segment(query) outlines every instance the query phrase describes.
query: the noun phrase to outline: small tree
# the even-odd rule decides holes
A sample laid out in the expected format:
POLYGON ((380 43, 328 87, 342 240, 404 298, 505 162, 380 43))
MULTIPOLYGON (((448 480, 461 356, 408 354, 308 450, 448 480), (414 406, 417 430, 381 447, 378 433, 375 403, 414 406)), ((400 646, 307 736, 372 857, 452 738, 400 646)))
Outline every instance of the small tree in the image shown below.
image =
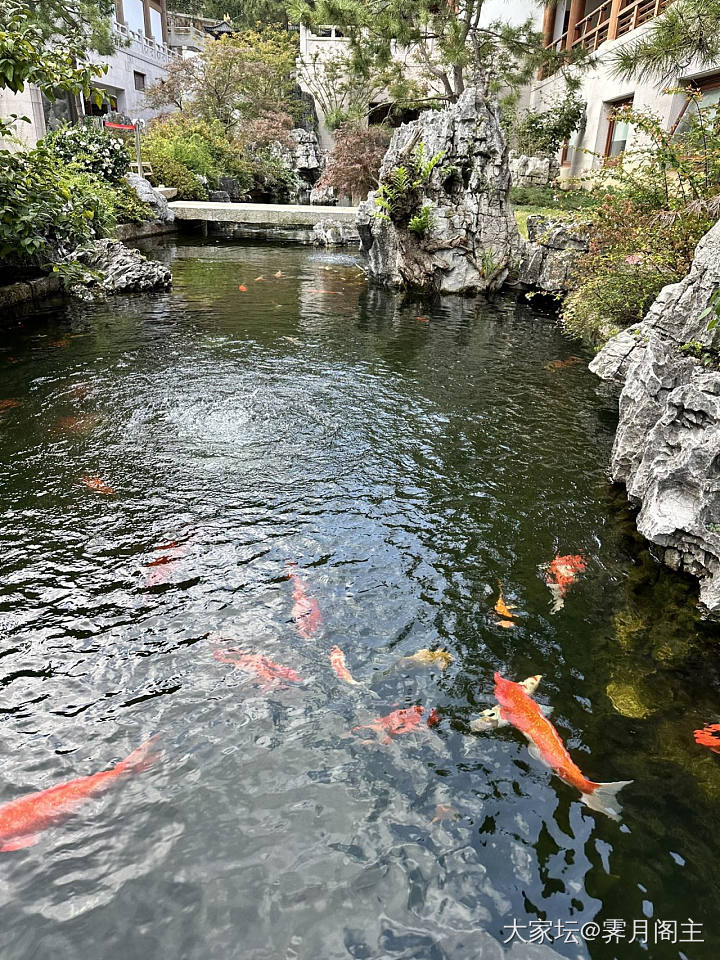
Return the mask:
POLYGON ((352 197, 353 204, 365 197, 369 191, 378 186, 379 172, 390 141, 392 131, 382 126, 372 126, 364 130, 352 124, 340 129, 337 133, 333 150, 329 156, 318 186, 335 188, 339 193, 352 197))
POLYGON ((248 31, 207 44, 201 54, 172 68, 167 81, 150 87, 146 95, 148 102, 156 107, 174 106, 209 121, 219 121, 230 134, 247 120, 275 112, 290 114, 298 110, 299 104, 295 99, 293 74, 298 40, 289 34, 275 29, 259 31, 248 31))
MULTIPOLYGON (((32 21, 26 4, 12 3, 1 3, 0 10, 4 16, 3 24, 0 28, 0 87, 19 93, 26 84, 35 84, 51 101, 61 92, 89 95, 93 78, 103 75, 107 68, 98 65, 84 63, 84 51, 69 42, 48 44, 41 27, 32 21)), ((14 116, 4 120, 0 118, 0 137, 12 135, 15 121, 28 119, 14 116)))

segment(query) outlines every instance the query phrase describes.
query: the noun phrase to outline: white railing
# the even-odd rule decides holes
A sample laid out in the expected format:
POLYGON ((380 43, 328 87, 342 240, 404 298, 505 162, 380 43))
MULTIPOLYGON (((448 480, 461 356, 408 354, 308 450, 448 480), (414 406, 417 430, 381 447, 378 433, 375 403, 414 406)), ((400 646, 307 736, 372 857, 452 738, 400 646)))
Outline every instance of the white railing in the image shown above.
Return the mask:
POLYGON ((131 43, 138 43, 145 51, 159 53, 168 58, 176 57, 182 55, 177 51, 172 49, 167 44, 152 37, 146 36, 143 32, 134 30, 127 25, 115 20, 113 23, 113 28, 116 33, 131 43))

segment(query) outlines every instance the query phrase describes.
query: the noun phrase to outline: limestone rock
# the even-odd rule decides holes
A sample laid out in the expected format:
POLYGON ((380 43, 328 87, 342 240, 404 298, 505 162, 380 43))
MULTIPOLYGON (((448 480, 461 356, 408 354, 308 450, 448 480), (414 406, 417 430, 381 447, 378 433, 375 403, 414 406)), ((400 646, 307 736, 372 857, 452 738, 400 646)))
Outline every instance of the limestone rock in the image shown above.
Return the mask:
POLYGON ((664 288, 641 323, 613 338, 593 361, 589 368, 604 378, 624 382, 619 405, 620 419, 611 459, 612 479, 625 483, 630 500, 639 507, 638 530, 660 549, 664 562, 673 569, 688 572, 700 580, 700 600, 713 612, 720 612, 720 369, 709 369, 677 348, 691 339, 716 352, 720 346, 720 331, 707 329, 709 317, 702 315, 720 281, 720 223, 701 240, 689 275, 682 281, 664 288))
POLYGON ((216 190, 208 192, 208 201, 213 202, 218 202, 227 203, 231 202, 230 193, 224 190, 216 190))
POLYGON ((315 224, 313 230, 313 244, 317 246, 343 246, 353 243, 357 244, 359 239, 357 231, 352 224, 348 224, 332 218, 327 218, 315 224))
POLYGON ((247 191, 236 178, 229 176, 222 176, 218 178, 218 190, 226 193, 231 202, 240 202, 245 198, 247 191))
POLYGON ((84 300, 103 299, 106 295, 115 293, 170 288, 172 281, 170 270, 163 264, 146 258, 139 251, 126 247, 121 241, 110 239, 97 240, 75 251, 69 259, 88 268, 88 272, 83 282, 73 284, 68 292, 84 300))
POLYGON ((337 204, 337 198, 333 187, 313 187, 310 192, 309 201, 311 205, 318 205, 333 206, 337 204))
POLYGON ((169 207, 167 199, 149 183, 149 181, 135 173, 129 173, 124 177, 137 194, 140 200, 150 206, 156 219, 162 222, 173 222, 175 218, 173 210, 169 207))
POLYGON ((579 257, 588 250, 589 239, 587 225, 563 220, 555 220, 539 215, 532 215, 527 218, 528 241, 523 244, 517 272, 518 282, 522 285, 549 292, 558 292, 570 289, 572 274, 579 257))
POLYGON ((323 160, 316 133, 301 128, 295 128, 289 134, 295 144, 293 162, 294 169, 299 172, 303 179, 316 180, 319 176, 323 160))
POLYGON ((546 187, 551 185, 559 175, 559 164, 555 158, 520 155, 511 152, 509 159, 510 176, 512 185, 518 187, 546 187))
POLYGON ((651 336, 655 334, 678 345, 694 340, 709 349, 720 350, 720 325, 713 331, 707 331, 708 318, 698 319, 709 304, 712 294, 720 284, 720 221, 699 242, 690 272, 684 279, 663 289, 641 323, 625 330, 610 340, 591 363, 590 369, 603 379, 623 382, 632 363, 644 352, 651 336))
POLYGON ((411 164, 414 152, 422 145, 425 161, 443 152, 443 156, 428 178, 403 196, 389 219, 378 218, 374 192, 359 206, 358 229, 368 256, 369 275, 378 282, 393 287, 416 287, 448 293, 480 292, 500 289, 519 254, 520 238, 508 199, 510 181, 507 152, 496 102, 481 85, 466 89, 458 101, 441 111, 426 111, 418 119, 395 130, 380 172, 382 182, 397 168, 411 164), (408 229, 410 217, 421 212, 423 206, 430 206, 430 227, 420 235, 408 229))

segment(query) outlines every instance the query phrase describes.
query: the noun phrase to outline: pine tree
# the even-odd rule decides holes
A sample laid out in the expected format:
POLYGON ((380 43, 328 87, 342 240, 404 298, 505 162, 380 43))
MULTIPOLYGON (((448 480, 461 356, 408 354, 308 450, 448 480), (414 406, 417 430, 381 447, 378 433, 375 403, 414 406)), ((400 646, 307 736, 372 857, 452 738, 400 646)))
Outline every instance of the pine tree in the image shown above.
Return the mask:
POLYGON ((720 0, 675 0, 663 13, 650 24, 639 39, 622 45, 614 56, 615 73, 625 78, 633 78, 639 81, 657 80, 668 81, 683 73, 694 62, 700 69, 716 65, 720 57, 720 0))

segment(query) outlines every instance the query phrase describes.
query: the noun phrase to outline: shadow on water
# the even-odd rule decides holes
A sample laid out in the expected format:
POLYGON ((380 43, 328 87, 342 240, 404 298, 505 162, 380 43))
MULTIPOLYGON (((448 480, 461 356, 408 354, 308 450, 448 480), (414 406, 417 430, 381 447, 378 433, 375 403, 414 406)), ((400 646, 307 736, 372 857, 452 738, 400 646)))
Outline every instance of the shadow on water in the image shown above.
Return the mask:
POLYGON ((6 960, 29 957, 184 958, 533 958, 531 947, 500 948, 516 918, 520 933, 572 958, 714 958, 720 934, 716 904, 720 770, 717 757, 693 743, 692 730, 720 714, 717 627, 701 619, 694 585, 657 565, 637 535, 623 495, 607 483, 606 468, 616 421, 615 402, 573 358, 580 348, 562 338, 551 316, 516 299, 420 301, 368 287, 354 255, 293 248, 171 241, 161 252, 173 265, 173 291, 98 304, 48 304, 9 329, 0 348, 0 403, 0 445, 0 688, 0 802, 107 767, 157 731, 163 759, 42 834, 37 845, 2 855, 0 955, 6 960), (516 679, 543 673, 537 699, 554 707, 554 723, 585 775, 598 780, 627 779, 621 825, 585 809, 575 792, 532 758, 517 731, 469 734, 469 721, 491 703, 494 670, 516 679), (437 709, 441 722, 383 743, 352 728, 413 704, 437 709), (583 554, 588 567, 555 615, 541 569, 555 554, 583 554), (229 662, 228 648, 262 655, 297 672, 302 681, 272 686, 229 662), (287 576, 287 561, 296 561, 308 597, 316 598, 323 620, 306 634, 293 622, 294 586, 287 576), (657 921, 702 922, 705 943, 660 942, 654 943, 657 921), (450 650, 454 660, 445 672, 397 662, 428 646, 450 650), (337 643, 362 688, 340 683, 327 659, 337 643), (516 625, 503 628, 493 610, 501 586, 516 625))

